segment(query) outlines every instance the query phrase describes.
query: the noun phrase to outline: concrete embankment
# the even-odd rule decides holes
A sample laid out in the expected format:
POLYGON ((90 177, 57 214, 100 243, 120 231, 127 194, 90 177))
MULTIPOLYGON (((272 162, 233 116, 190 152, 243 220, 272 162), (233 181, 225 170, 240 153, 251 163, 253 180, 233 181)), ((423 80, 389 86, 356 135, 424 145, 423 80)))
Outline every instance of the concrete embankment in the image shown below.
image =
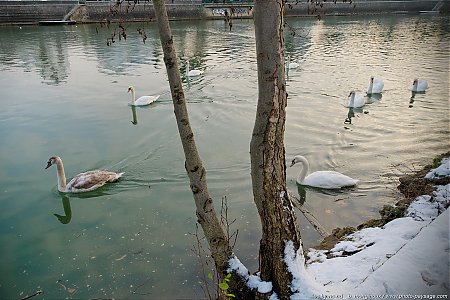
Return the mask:
MULTIPOLYGON (((138 4, 123 2, 121 6, 116 6, 114 2, 104 2, 90 1, 84 2, 69 0, 30 1, 10 1, 0 1, 0 24, 36 24, 40 21, 59 20, 71 20, 81 23, 101 22, 108 20, 113 22, 128 21, 150 21, 155 20, 155 13, 151 1, 142 1, 138 4)), ((327 1, 318 6, 312 3, 300 2, 289 0, 286 6, 286 15, 291 16, 332 15, 405 13, 417 13, 426 11, 436 13, 443 13, 448 14, 450 1, 434 0, 419 1, 415 0, 401 0, 397 1, 387 0, 363 0, 355 1, 347 0, 327 1)), ((167 4, 169 18, 174 20, 191 19, 205 19, 224 18, 225 11, 234 18, 251 18, 253 13, 253 2, 215 3, 203 3, 199 0, 185 1, 170 0, 167 4)))

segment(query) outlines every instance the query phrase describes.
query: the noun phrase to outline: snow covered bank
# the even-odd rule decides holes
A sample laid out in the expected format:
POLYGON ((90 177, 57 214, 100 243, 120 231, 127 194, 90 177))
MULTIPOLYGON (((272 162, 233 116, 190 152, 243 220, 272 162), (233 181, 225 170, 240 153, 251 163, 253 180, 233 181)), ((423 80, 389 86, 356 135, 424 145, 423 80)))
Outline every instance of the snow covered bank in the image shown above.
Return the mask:
MULTIPOLYGON (((411 204, 405 217, 396 219, 381 227, 363 229, 348 236, 346 241, 342 241, 330 250, 332 258, 328 259, 324 250, 311 250, 308 254, 308 264, 307 269, 324 288, 323 294, 331 298, 353 298, 357 295, 365 295, 367 299, 380 297, 375 295, 408 295, 412 297, 422 295, 444 295, 446 299, 449 292, 449 212, 447 208, 450 204, 450 184, 443 186, 436 186, 432 195, 423 195, 416 198, 411 204)), ((431 179, 450 176, 449 164, 450 160, 447 158, 442 160, 439 167, 430 171, 426 176, 431 179)))
MULTIPOLYGON (((311 263, 306 269, 324 286, 324 294, 333 295, 351 295, 420 294, 449 294, 449 230, 448 225, 449 211, 445 210, 440 216, 431 220, 431 214, 423 214, 430 218, 423 221, 416 220, 412 217, 399 218, 390 222, 381 228, 367 228, 350 235, 348 240, 338 244, 331 250, 336 257, 329 259, 320 251, 311 251, 308 255, 311 261, 315 259, 321 261, 311 263), (344 250, 357 253, 344 257, 340 256, 344 250)), ((450 194, 450 185, 445 187, 447 201, 450 194)), ((428 212, 434 213, 434 210, 426 208, 428 212)))
MULTIPOLYGON (((400 299, 447 299, 450 287, 449 280, 449 224, 450 184, 435 186, 431 195, 422 195, 415 198, 406 211, 405 217, 394 219, 381 227, 367 228, 355 232, 329 250, 320 250, 310 249, 307 255, 308 260, 305 266, 301 248, 296 252, 291 242, 287 241, 284 259, 294 278, 290 288, 293 292, 291 299, 385 299, 391 298, 400 299)), ((432 180, 437 178, 450 177, 450 158, 443 158, 439 167, 430 171, 425 178, 432 180)), ((230 268, 249 279, 253 276, 236 258, 230 261, 230 268)), ((248 287, 269 293, 272 287, 271 283, 248 280, 248 287)), ((278 298, 274 292, 269 299, 274 300, 278 298)))

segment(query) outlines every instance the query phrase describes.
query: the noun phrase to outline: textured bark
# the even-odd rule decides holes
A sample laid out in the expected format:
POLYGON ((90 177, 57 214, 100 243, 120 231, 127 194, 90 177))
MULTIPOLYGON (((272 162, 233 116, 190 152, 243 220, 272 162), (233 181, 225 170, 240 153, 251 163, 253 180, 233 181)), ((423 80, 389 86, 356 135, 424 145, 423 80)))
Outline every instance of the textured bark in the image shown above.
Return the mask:
POLYGON ((164 54, 164 58, 170 86, 178 129, 182 144, 186 161, 185 162, 185 167, 190 180, 190 186, 196 205, 196 213, 199 223, 202 227, 215 263, 218 274, 222 279, 228 266, 228 261, 232 255, 232 251, 226 233, 220 222, 215 211, 213 201, 207 187, 206 178, 206 173, 198 153, 193 133, 191 128, 183 89, 178 66, 177 59, 164 1, 158 0, 154 0, 153 4, 156 12, 160 38, 164 54))
POLYGON ((285 78, 283 22, 284 5, 282 0, 255 0, 254 15, 258 72, 258 101, 257 112, 250 147, 252 180, 254 200, 260 216, 262 225, 262 235, 259 254, 259 263, 262 280, 272 281, 274 290, 281 299, 287 299, 291 293, 289 286, 293 279, 283 259, 285 244, 289 240, 293 241, 295 248, 299 248, 301 241, 295 214, 286 187, 286 172, 284 138, 287 98, 285 78))

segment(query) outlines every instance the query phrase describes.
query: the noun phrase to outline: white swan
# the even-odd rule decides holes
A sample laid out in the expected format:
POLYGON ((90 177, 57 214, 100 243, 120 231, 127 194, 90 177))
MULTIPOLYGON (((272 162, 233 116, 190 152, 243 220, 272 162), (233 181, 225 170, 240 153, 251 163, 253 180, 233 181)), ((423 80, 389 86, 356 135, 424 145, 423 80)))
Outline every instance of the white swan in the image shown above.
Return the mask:
POLYGON ((292 57, 288 56, 288 61, 287 66, 288 64, 288 69, 294 69, 299 67, 299 64, 295 62, 291 62, 291 58, 292 57))
POLYGON ((426 80, 420 79, 414 79, 413 85, 411 89, 412 92, 423 92, 428 88, 428 84, 426 80))
POLYGON ((128 88, 128 92, 132 91, 131 92, 132 94, 131 95, 132 99, 130 105, 133 106, 143 106, 148 105, 156 101, 160 96, 161 95, 153 96, 143 96, 139 97, 136 101, 135 95, 135 91, 133 86, 129 86, 128 88))
POLYGON ((381 79, 376 79, 372 76, 370 79, 368 87, 367 92, 368 95, 381 93, 384 87, 384 81, 381 79))
POLYGON ((203 72, 201 70, 193 69, 195 70, 190 70, 190 66, 189 59, 186 64, 186 76, 189 77, 195 77, 201 75, 203 72))
POLYGON ((88 192, 96 189, 104 185, 109 182, 115 182, 121 177, 123 173, 117 173, 106 171, 90 171, 76 175, 70 182, 66 184, 66 180, 64 168, 62 160, 59 156, 53 156, 48 160, 46 169, 50 167, 51 165, 56 164, 57 168, 58 186, 58 191, 65 193, 75 193, 88 192))
POLYGON ((359 181, 340 173, 333 171, 318 171, 314 172, 307 176, 306 175, 309 169, 309 164, 306 158, 300 155, 296 155, 292 161, 291 167, 298 162, 302 162, 302 168, 297 178, 297 184, 320 188, 327 189, 339 189, 344 187, 348 187, 355 186, 359 181))
POLYGON ((348 97, 350 97, 349 101, 348 102, 348 107, 356 108, 361 107, 365 105, 365 100, 364 96, 360 95, 356 95, 355 91, 351 91, 348 97))

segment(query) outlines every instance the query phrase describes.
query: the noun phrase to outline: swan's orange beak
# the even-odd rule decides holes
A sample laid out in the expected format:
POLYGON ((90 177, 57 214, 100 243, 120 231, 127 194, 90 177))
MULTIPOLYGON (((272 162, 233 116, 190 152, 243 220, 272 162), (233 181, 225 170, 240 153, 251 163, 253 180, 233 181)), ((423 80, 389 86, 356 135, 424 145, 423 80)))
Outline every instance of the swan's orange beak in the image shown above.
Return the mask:
POLYGON ((290 167, 291 167, 295 164, 295 160, 292 160, 290 167))

